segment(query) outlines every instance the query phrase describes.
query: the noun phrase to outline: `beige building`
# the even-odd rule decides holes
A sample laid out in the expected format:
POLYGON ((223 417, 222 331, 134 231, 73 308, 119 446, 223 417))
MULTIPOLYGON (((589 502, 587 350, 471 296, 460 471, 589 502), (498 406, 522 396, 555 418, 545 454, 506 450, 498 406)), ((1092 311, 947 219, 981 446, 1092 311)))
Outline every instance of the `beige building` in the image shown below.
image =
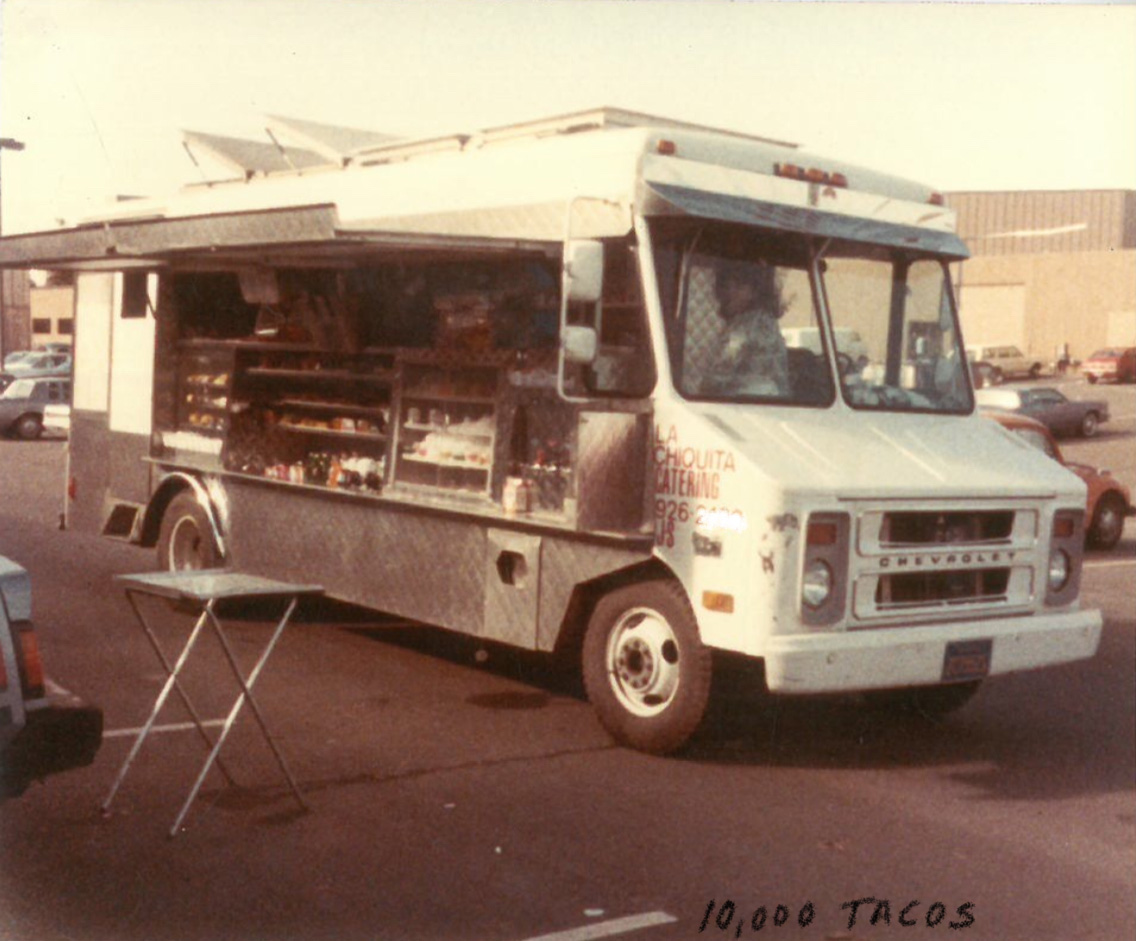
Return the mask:
POLYGON ((947 203, 958 212, 959 233, 971 249, 972 257, 956 270, 964 335, 967 344, 1013 344, 1040 361, 1052 363, 1065 343, 1073 361, 1084 359, 1101 346, 1136 345, 1136 190, 1098 190, 1094 191, 965 192, 949 194, 947 203))
POLYGON ((46 287, 32 287, 30 294, 30 308, 33 343, 38 344, 52 341, 71 342, 74 326, 74 289, 69 286, 48 286, 46 287))

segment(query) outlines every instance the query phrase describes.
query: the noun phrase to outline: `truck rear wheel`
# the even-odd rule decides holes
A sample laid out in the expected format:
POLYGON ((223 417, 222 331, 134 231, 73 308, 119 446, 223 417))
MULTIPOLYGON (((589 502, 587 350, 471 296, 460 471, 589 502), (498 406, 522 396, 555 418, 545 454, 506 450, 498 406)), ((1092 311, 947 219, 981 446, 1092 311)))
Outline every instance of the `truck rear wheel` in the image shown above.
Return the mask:
POLYGON ((219 567, 223 562, 212 523, 207 513, 191 492, 183 492, 174 497, 163 515, 158 542, 158 560, 160 568, 167 571, 196 570, 219 567))
POLYGON ((706 713, 711 683, 711 653, 702 643, 694 616, 683 590, 673 581, 655 580, 623 586, 602 597, 591 615, 583 644, 583 676, 587 693, 603 726, 618 742, 649 753, 663 754, 675 751, 688 741, 706 713))

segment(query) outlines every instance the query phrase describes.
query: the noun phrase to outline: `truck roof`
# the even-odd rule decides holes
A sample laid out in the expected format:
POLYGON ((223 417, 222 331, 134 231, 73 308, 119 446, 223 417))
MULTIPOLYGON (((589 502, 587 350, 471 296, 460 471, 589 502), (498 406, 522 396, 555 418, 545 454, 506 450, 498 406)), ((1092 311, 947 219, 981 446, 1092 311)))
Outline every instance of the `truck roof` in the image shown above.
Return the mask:
POLYGON ((648 214, 686 214, 920 248, 962 257, 966 250, 954 234, 954 216, 928 186, 808 153, 787 142, 613 108, 600 108, 483 130, 409 140, 357 132, 338 136, 339 160, 330 128, 310 123, 297 127, 308 147, 273 150, 274 146, 193 133, 190 138, 213 149, 229 147, 229 164, 240 169, 238 178, 193 184, 166 198, 130 200, 72 229, 0 239, 0 266, 106 268, 159 265, 207 251, 214 262, 265 248, 311 253, 316 245, 336 252, 463 244, 488 248, 512 243, 536 249, 557 245, 566 237, 608 237, 628 233, 636 210, 648 214))

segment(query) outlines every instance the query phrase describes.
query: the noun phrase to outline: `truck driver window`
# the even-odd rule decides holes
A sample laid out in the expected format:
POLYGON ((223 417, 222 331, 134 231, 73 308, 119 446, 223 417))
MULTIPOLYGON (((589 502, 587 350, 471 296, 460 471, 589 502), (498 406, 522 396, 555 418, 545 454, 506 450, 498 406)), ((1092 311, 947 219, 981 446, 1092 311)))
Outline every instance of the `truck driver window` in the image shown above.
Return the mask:
POLYGON ((834 398, 831 376, 821 345, 817 316, 808 275, 808 249, 803 239, 772 238, 723 224, 711 224, 670 234, 660 229, 659 273, 669 329, 668 336, 678 389, 689 398, 729 401, 764 401, 781 404, 825 405, 834 398), (668 297, 677 294, 677 302, 668 303, 668 297))
POLYGON ((581 378, 590 395, 618 397, 640 397, 650 394, 656 379, 636 256, 633 247, 623 240, 605 243, 603 298, 598 313, 598 346, 596 360, 581 378))

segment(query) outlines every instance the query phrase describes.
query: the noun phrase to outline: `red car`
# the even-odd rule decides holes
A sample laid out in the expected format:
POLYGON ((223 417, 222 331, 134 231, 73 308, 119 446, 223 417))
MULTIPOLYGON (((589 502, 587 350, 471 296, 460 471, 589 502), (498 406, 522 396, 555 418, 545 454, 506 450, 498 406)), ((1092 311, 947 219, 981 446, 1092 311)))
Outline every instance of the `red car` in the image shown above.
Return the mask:
POLYGON ((1099 349, 1081 364, 1081 372, 1091 384, 1100 381, 1136 382, 1136 347, 1118 348, 1099 349))
POLYGON ((1099 470, 1086 465, 1065 461, 1050 431, 1044 424, 1026 416, 991 409, 981 413, 994 420, 1064 465, 1084 480, 1087 486, 1086 529, 1086 544, 1107 550, 1117 544, 1123 532, 1126 517, 1136 515, 1136 509, 1132 505, 1129 489, 1106 470, 1099 470))

